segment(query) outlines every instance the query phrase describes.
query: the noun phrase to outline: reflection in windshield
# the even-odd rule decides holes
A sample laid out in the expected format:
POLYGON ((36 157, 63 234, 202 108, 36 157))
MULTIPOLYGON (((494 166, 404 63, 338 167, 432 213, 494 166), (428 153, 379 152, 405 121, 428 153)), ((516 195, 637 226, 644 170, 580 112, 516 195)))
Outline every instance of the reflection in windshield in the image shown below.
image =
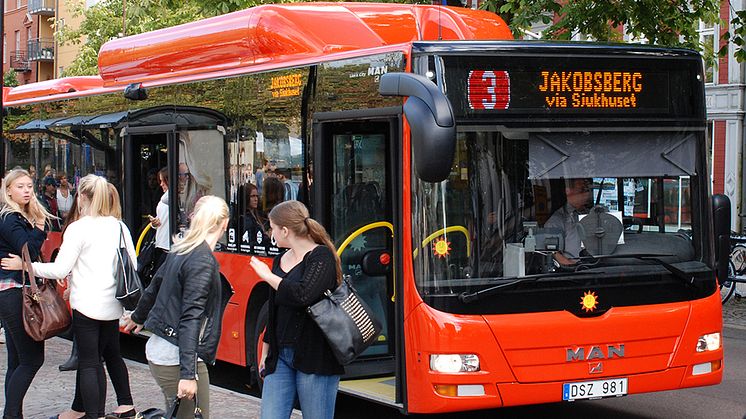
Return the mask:
POLYGON ((418 245, 414 255, 416 277, 422 293, 458 292, 451 289, 455 284, 475 284, 533 275, 609 267, 634 266, 635 273, 646 268, 661 273, 659 267, 639 255, 658 255, 665 263, 672 264, 701 260, 700 247, 692 238, 692 229, 698 221, 692 211, 692 180, 696 177, 693 160, 677 158, 677 150, 692 142, 691 134, 642 134, 636 147, 635 135, 617 133, 553 134, 536 135, 479 131, 459 133, 456 157, 449 180, 435 184, 415 180, 413 188, 414 238, 418 245), (622 158, 633 163, 626 165, 604 149, 604 145, 617 144, 622 138, 626 148, 622 158), (651 163, 650 155, 663 157, 651 163))

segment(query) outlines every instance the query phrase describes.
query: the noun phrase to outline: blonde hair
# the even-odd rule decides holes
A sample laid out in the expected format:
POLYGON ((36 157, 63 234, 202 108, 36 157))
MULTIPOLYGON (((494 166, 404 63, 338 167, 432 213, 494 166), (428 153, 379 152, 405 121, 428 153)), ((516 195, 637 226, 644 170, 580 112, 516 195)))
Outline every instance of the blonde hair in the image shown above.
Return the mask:
POLYGON ((121 208, 120 197, 118 191, 114 185, 109 182, 107 186, 110 200, 110 204, 111 208, 110 215, 120 220, 122 219, 122 212, 121 208))
POLYGON ((181 255, 191 252, 206 240, 207 236, 220 228, 223 221, 229 218, 229 211, 228 206, 223 199, 212 195, 208 195, 199 199, 195 205, 195 210, 191 219, 190 227, 185 233, 183 238, 175 241, 171 251, 181 255))
POLYGON ((269 218, 275 225, 285 227, 291 231, 296 235, 302 237, 308 237, 315 243, 326 246, 333 254, 335 258, 337 285, 341 284, 342 280, 342 275, 341 262, 334 245, 329 235, 322 225, 315 220, 309 217, 309 212, 305 205, 299 201, 295 200, 290 200, 278 204, 270 211, 269 218))
POLYGON ((30 201, 22 209, 19 204, 12 200, 8 192, 9 188, 19 179, 23 177, 29 178, 33 184, 33 179, 27 170, 21 169, 13 169, 6 174, 2 181, 2 193, 0 193, 0 217, 4 217, 12 213, 19 213, 30 221, 47 223, 50 220, 56 217, 49 213, 38 200, 34 191, 32 191, 30 201))
MULTIPOLYGON (((112 199, 109 192, 108 181, 104 178, 93 174, 89 174, 82 178, 78 190, 78 199, 84 196, 89 200, 89 204, 87 208, 79 208, 81 216, 87 215, 95 217, 102 216, 114 216, 112 209, 112 199)), ((121 216, 121 207, 118 212, 121 216)))

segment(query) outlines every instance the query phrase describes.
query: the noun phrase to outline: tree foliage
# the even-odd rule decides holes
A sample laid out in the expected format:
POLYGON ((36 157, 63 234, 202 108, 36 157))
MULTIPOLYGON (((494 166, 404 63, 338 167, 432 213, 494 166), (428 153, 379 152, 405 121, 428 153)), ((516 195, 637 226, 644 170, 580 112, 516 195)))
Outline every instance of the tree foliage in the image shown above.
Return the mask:
POLYGON ((4 73, 3 76, 3 86, 6 87, 15 87, 19 85, 19 81, 18 81, 16 72, 12 69, 10 69, 10 70, 4 73))
POLYGON ((261 0, 103 0, 90 7, 85 7, 85 0, 70 0, 70 5, 73 15, 84 17, 80 27, 74 28, 69 26, 63 27, 57 31, 58 40, 65 44, 80 45, 80 50, 75 60, 64 71, 63 76, 84 75, 94 75, 98 73, 97 64, 99 50, 105 42, 122 36, 137 34, 173 26, 242 9, 263 3, 261 0), (123 12, 127 13, 123 20, 123 12))
POLYGON ((701 43, 698 31, 700 21, 710 25, 719 23, 720 0, 593 0, 485 0, 481 7, 499 14, 509 23, 516 36, 523 37, 525 31, 531 29, 533 23, 542 22, 550 26, 541 34, 543 38, 559 40, 569 40, 576 34, 581 33, 599 41, 617 42, 623 40, 622 26, 632 37, 639 39, 643 38, 652 44, 674 47, 684 47, 697 50, 713 59, 716 52, 723 54, 728 51, 714 51, 701 43))

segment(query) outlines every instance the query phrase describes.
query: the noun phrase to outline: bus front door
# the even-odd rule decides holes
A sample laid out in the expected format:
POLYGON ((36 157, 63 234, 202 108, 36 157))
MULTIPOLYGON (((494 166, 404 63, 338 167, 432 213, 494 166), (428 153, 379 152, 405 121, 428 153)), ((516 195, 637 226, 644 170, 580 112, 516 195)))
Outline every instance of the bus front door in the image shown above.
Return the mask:
POLYGON ((323 183, 315 188, 314 203, 314 215, 320 217, 330 233, 340 255, 343 273, 383 324, 383 329, 376 341, 352 364, 346 367, 346 375, 339 386, 341 391, 396 404, 395 354, 394 289, 393 225, 392 208, 394 162, 391 153, 394 134, 398 128, 398 118, 325 122, 316 125, 315 130, 317 142, 314 163, 317 180, 323 183), (375 376, 369 379, 359 379, 366 376, 375 376))

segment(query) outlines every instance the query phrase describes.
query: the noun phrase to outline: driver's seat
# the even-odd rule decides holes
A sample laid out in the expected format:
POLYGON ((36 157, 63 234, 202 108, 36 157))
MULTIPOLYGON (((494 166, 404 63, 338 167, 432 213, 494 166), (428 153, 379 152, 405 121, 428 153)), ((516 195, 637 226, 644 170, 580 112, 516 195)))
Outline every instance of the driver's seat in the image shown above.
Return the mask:
POLYGON ((597 205, 590 210, 589 214, 579 221, 580 226, 579 231, 586 250, 593 256, 613 254, 624 228, 622 222, 617 218, 609 213, 605 206, 597 205))

